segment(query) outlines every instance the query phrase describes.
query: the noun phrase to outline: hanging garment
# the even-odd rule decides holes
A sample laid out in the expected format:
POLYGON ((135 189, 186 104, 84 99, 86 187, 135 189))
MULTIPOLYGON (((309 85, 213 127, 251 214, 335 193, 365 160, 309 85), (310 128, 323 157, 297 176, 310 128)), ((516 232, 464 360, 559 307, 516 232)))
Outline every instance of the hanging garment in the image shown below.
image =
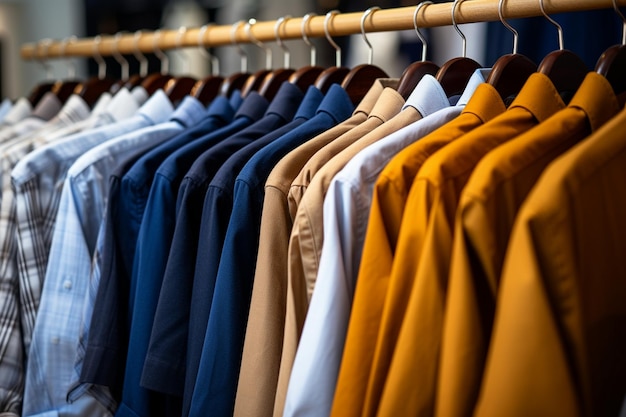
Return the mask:
POLYGON ((477 87, 460 115, 450 122, 398 153, 382 171, 374 187, 362 258, 359 269, 344 351, 333 403, 332 415, 360 415, 361 413, 374 354, 395 251, 406 200, 412 183, 420 168, 429 156, 442 147, 466 133, 490 120, 505 110, 504 104, 495 88, 483 83, 477 87))
POLYGON ((477 166, 461 194, 455 225, 445 315, 437 397, 437 413, 441 415, 469 414, 475 406, 490 338, 499 280, 509 237, 518 210, 543 170, 550 162, 598 129, 619 111, 617 99, 605 78, 596 73, 589 73, 568 106, 533 129, 487 154, 477 166))
POLYGON ((515 100, 505 112, 443 148, 426 161, 420 170, 410 190, 398 244, 398 250, 392 269, 392 280, 413 280, 404 315, 390 316, 391 321, 398 320, 402 322, 394 348, 394 339, 377 341, 380 348, 375 357, 365 402, 367 414, 396 415, 400 409, 415 414, 432 415, 434 411, 436 381, 443 315, 444 297, 447 281, 454 215, 460 193, 475 165, 490 150, 547 119, 565 105, 547 76, 535 72, 529 78, 515 100), (404 398, 402 406, 398 402, 400 397, 404 398), (414 382, 407 385, 407 378, 414 382), (393 358, 388 354, 393 351, 393 358))
POLYGON ((624 179, 626 137, 623 128, 626 118, 626 111, 622 111, 593 134, 548 166, 522 205, 513 227, 504 263, 489 353, 475 415, 550 415, 554 416, 603 415, 618 415, 625 394, 623 353, 626 348, 624 335, 626 283, 623 278, 626 274, 623 264, 626 196, 614 187, 624 179))
POLYGON ((183 415, 187 415, 191 404, 192 395, 195 384, 215 286, 215 280, 225 237, 233 206, 233 190, 237 175, 253 155, 279 138, 298 127, 314 116, 323 98, 321 92, 315 89, 308 89, 292 121, 248 145, 231 156, 218 171, 208 188, 205 198, 200 228, 200 234, 192 295, 189 329, 188 370, 183 401, 183 415))

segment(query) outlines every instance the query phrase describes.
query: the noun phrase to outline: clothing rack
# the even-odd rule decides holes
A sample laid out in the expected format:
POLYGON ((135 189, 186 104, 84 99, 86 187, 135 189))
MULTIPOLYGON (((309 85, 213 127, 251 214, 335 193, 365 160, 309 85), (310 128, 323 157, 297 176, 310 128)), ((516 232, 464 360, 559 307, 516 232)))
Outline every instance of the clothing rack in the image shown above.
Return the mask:
MULTIPOLYGON (((150 53, 156 49, 165 50, 183 47, 199 47, 200 28, 191 28, 182 33, 177 30, 164 30, 153 32, 144 32, 137 40, 133 34, 125 34, 117 37, 111 36, 102 36, 99 41, 95 38, 83 38, 67 42, 61 41, 50 41, 26 44, 21 47, 21 58, 26 59, 38 59, 72 57, 110 56, 117 52, 121 54, 131 54, 139 50, 144 53, 150 53)), ((364 23, 365 33, 414 29, 413 16, 416 6, 376 10, 371 13, 364 23)), ((467 0, 458 3, 455 12, 456 24, 492 21, 499 21, 498 8, 498 0, 467 0)), ((238 43, 253 43, 243 24, 239 24, 234 30, 234 25, 211 25, 203 35, 204 47, 229 45, 233 44, 233 39, 238 43)), ((544 0, 544 8, 547 14, 613 8, 613 0, 544 0)), ((452 25, 451 9, 453 2, 423 6, 417 15, 417 25, 421 28, 452 25)), ((328 24, 328 31, 331 36, 343 36, 361 33, 362 12, 335 15, 328 24)), ((503 7, 503 14, 506 19, 542 16, 539 0, 508 0, 503 7)), ((275 26, 277 21, 256 22, 250 29, 252 36, 262 42, 276 42, 275 26)), ((286 19, 280 27, 280 36, 282 40, 302 38, 302 17, 286 19)), ((324 37, 324 16, 314 16, 308 21, 306 31, 308 37, 324 37)), ((626 6, 626 0, 616 0, 619 6, 626 6)))

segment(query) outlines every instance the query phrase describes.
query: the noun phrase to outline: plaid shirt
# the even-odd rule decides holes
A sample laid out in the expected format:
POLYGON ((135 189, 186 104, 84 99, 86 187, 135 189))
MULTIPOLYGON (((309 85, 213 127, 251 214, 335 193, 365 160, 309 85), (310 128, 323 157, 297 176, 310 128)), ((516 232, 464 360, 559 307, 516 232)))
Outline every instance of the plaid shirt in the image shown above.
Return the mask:
POLYGON ((74 361, 82 320, 83 305, 88 291, 91 262, 109 190, 109 176, 121 160, 130 153, 142 152, 170 138, 198 120, 205 112, 204 106, 194 98, 189 97, 181 104, 168 122, 135 130, 98 146, 83 154, 69 169, 61 195, 50 249, 41 299, 36 321, 27 367, 24 400, 24 415, 36 415, 53 410, 74 415, 105 416, 114 413, 116 404, 112 399, 99 396, 98 401, 92 396, 83 396, 69 404, 66 399, 74 371, 74 361))
MULTIPOLYGON (((41 265, 45 267, 52 234, 62 181, 69 167, 72 150, 80 154, 101 141, 152 122, 152 113, 159 115, 159 111, 152 111, 120 123, 127 129, 115 128, 116 124, 73 135, 61 140, 57 143, 42 147, 20 159, 11 172, 12 188, 7 176, 3 175, 3 194, 0 209, 0 267, 3 293, 0 298, 5 306, 1 306, 0 333, 7 327, 7 338, 0 340, 0 373, 3 377, 1 390, 6 383, 6 396, 14 406, 20 407, 24 383, 23 355, 28 353, 38 305, 41 285, 44 276, 41 265), (5 351, 4 346, 20 345, 20 353, 5 351), (83 147, 72 147, 72 141, 82 143, 83 147), (9 365, 13 363, 20 363, 18 369, 9 365), (5 364, 9 369, 4 373, 5 364), (16 293, 20 299, 15 300, 16 293)), ((4 398, 0 398, 0 411, 4 411, 4 398)))

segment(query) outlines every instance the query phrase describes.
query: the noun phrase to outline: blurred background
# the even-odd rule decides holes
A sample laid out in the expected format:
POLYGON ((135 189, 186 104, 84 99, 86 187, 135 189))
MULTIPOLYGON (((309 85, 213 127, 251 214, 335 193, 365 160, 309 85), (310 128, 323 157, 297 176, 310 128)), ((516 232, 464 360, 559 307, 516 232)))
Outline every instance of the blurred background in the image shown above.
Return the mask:
MULTIPOLYGON (((49 75, 43 62, 21 60, 18 50, 23 43, 36 42, 48 38, 58 40, 74 35, 80 37, 163 28, 199 27, 206 23, 229 24, 254 17, 260 21, 273 20, 286 15, 301 17, 308 13, 324 14, 335 8, 343 13, 362 11, 374 5, 384 8, 410 6, 419 3, 399 0, 368 1, 346 0, 52 0, 0 0, 0 97, 16 98, 27 94, 33 86, 50 76, 54 79, 68 77, 68 60, 54 59, 47 61, 49 75)), ((600 11, 568 13, 551 16, 564 27, 565 48, 576 52, 592 70, 603 50, 621 41, 622 24, 616 13, 609 9, 600 11)), ((421 46, 415 32, 410 30, 367 35, 374 48, 374 64, 384 69, 390 76, 398 77, 409 63, 420 59, 421 46)), ((512 51, 512 36, 500 22, 460 25, 467 38, 467 55, 485 66, 489 66, 500 56, 512 51)), ((557 30, 543 18, 508 20, 520 32, 519 51, 538 63, 549 52, 558 48, 557 30)), ((428 39, 429 59, 439 65, 461 53, 461 40, 451 26, 423 30, 428 39)), ((170 59, 170 72, 176 75, 190 75, 198 78, 210 74, 207 59, 196 47, 167 52, 170 59)), ((354 66, 367 61, 367 48, 360 35, 334 39, 343 47, 343 66, 354 66)), ((220 58, 220 73, 228 74, 239 70, 239 57, 233 47, 225 46, 210 50, 220 58)), ((291 53, 291 66, 297 68, 309 63, 309 50, 302 41, 292 40, 284 42, 291 53)), ((327 66, 334 65, 334 51, 324 38, 312 39, 318 50, 318 65, 327 66)), ((72 58, 79 79, 95 74, 98 68, 92 59, 72 58)), ((251 71, 261 69, 265 62, 263 52, 256 45, 245 45, 251 71)), ((114 77, 120 77, 120 66, 113 58, 107 58, 107 74, 114 77)), ((268 44, 273 50, 274 66, 282 66, 282 52, 276 44, 268 44)), ((138 61, 132 56, 127 56, 132 73, 138 72, 138 61)), ((150 56, 150 71, 158 71, 159 60, 150 56)))

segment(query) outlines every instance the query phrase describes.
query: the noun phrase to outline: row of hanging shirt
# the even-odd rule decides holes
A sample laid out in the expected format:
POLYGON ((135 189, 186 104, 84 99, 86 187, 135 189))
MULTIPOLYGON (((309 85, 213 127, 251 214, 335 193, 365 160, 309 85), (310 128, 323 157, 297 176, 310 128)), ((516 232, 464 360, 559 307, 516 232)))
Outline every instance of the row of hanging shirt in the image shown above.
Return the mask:
POLYGON ((20 415, 339 415, 470 414, 491 415, 606 415, 617 410, 624 393, 621 361, 624 287, 620 266, 623 194, 615 190, 616 179, 623 176, 623 103, 603 76, 590 72, 567 107, 550 79, 541 73, 532 74, 508 109, 496 88, 485 82, 487 70, 476 71, 459 96, 450 97, 434 77, 425 75, 406 100, 396 90, 399 80, 377 79, 356 107, 338 84, 324 93, 312 86, 305 92, 285 82, 271 102, 255 92, 215 98, 208 107, 188 96, 175 108, 160 89, 149 97, 142 88, 101 95, 93 110, 75 94, 63 105, 48 93, 27 118, 28 105, 19 100, 4 118, 2 157, 3 320, 2 359, 3 411, 20 415))

